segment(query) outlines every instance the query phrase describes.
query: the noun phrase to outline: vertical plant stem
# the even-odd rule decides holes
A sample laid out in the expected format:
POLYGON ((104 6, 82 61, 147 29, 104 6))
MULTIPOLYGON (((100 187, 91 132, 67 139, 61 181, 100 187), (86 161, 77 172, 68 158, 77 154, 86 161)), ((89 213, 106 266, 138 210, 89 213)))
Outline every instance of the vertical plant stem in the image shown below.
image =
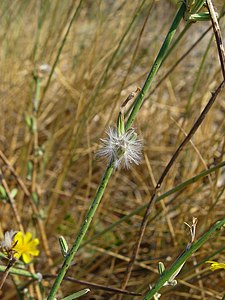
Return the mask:
POLYGON ((135 102, 135 104, 130 114, 126 124, 126 130, 130 128, 142 104, 144 100, 144 98, 151 85, 153 79, 161 65, 173 38, 177 28, 184 14, 186 8, 185 3, 182 3, 176 15, 167 35, 161 48, 149 73, 140 93, 139 94, 135 102))
POLYGON ((194 253, 205 243, 206 243, 209 238, 225 224, 225 218, 223 218, 223 219, 215 223, 204 235, 187 250, 180 256, 168 270, 164 272, 158 281, 153 288, 146 295, 143 299, 148 300, 152 298, 163 286, 171 277, 186 261, 190 256, 194 253))
POLYGON ((33 136, 33 168, 32 175, 31 194, 23 184, 23 182, 21 185, 21 180, 18 180, 27 197, 29 197, 31 204, 33 210, 36 216, 40 233, 43 243, 44 248, 46 253, 49 265, 50 266, 54 265, 51 257, 51 253, 49 247, 48 241, 45 230, 43 222, 40 218, 39 214, 38 209, 32 199, 32 195, 37 193, 36 182, 37 184, 38 162, 38 158, 37 156, 39 144, 38 139, 38 113, 40 102, 40 101, 41 79, 38 74, 35 74, 34 78, 35 82, 35 94, 33 104, 33 132, 32 130, 33 136))
MULTIPOLYGON (((142 105, 145 96, 151 85, 152 81, 161 65, 163 61, 171 43, 177 28, 179 24, 183 17, 186 7, 185 3, 182 3, 174 19, 166 37, 161 48, 149 73, 140 93, 138 95, 133 108, 126 123, 125 128, 127 130, 130 128, 136 116, 142 105)), ((136 258, 145 229, 147 218, 145 214, 141 228, 140 235, 134 249, 133 255, 129 264, 128 265, 127 272, 125 276, 124 280, 121 286, 122 289, 125 289, 129 280, 131 273, 133 264, 136 258)), ((150 209, 147 207, 146 212, 150 209)), ((121 297, 117 298, 121 300, 121 297)))
POLYGON ((85 219, 79 231, 76 239, 70 251, 65 259, 62 267, 61 268, 49 294, 47 300, 51 300, 55 299, 55 296, 64 277, 78 249, 87 231, 96 211, 99 205, 110 177, 113 171, 113 162, 111 162, 108 166, 103 177, 100 185, 98 189, 95 197, 92 203, 85 219))
MULTIPOLYGON (((161 84, 165 79, 176 67, 185 57, 187 55, 188 55, 198 42, 197 40, 196 44, 195 42, 190 49, 170 68, 163 77, 159 80, 154 88, 146 97, 148 99, 150 95, 154 94, 155 91, 161 84)), ((167 50, 165 54, 161 63, 161 65, 164 63, 167 58, 180 42, 192 23, 188 23, 173 43, 167 50)), ((126 113, 126 117, 130 112, 133 108, 135 104, 136 103, 131 104, 131 105, 126 113)), ((146 100, 147 99, 143 99, 141 106, 143 105, 146 100)), ((201 41, 201 38, 200 39, 201 41)))

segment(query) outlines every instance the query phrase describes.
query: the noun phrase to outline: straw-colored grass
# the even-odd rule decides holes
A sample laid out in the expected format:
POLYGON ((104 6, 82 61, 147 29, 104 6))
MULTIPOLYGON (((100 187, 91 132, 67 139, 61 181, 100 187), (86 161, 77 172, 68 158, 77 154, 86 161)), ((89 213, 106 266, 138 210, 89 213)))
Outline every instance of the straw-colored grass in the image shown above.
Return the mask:
MULTIPOLYGON (((0 164, 3 175, 10 189, 18 188, 15 203, 24 228, 30 231, 40 239, 40 256, 34 260, 35 270, 46 276, 56 273, 63 260, 58 242, 58 236, 63 235, 71 247, 106 167, 105 161, 96 158, 96 152, 108 126, 115 125, 120 106, 130 93, 142 85, 167 32, 177 8, 171 1, 158 1, 146 0, 132 24, 136 12, 141 5, 141 1, 84 1, 73 23, 49 85, 45 92, 49 73, 41 73, 41 99, 38 113, 34 113, 35 81, 34 75, 40 72, 40 65, 47 64, 52 67, 70 21, 78 5, 78 1, 5 1, 0 1, 0 68, 1 72, 0 89, 0 150, 8 160, 8 165, 1 160, 0 164), (35 216, 29 200, 8 166, 12 166, 32 196, 38 198, 37 208, 39 216, 35 216), (47 257, 42 241, 37 217, 43 222, 51 257, 47 257), (37 130, 30 131, 26 122, 32 118, 37 121, 37 130), (31 174, 26 170, 30 161, 33 167, 31 174), (38 21, 42 13, 42 22, 38 32, 38 21)), ((120 288, 132 250, 138 234, 144 211, 138 213, 98 237, 94 236, 147 202, 152 194, 155 184, 172 155, 190 129, 213 92, 222 80, 222 75, 212 29, 166 78, 153 94, 149 94, 135 121, 134 125, 144 144, 143 159, 140 165, 127 170, 117 170, 113 173, 85 240, 93 239, 81 247, 67 275, 72 278, 115 288, 120 288)), ((189 231, 184 222, 191 223, 193 215, 198 218, 197 237, 204 233, 213 223, 224 217, 224 172, 219 169, 159 202, 154 206, 127 289, 132 292, 145 294, 158 278, 157 263, 161 260, 168 267, 184 249, 189 239, 189 231)), ((224 160, 225 141, 224 130, 225 95, 222 91, 202 125, 180 155, 163 183, 161 194, 203 171, 224 160)), ((208 265, 201 262, 211 259, 225 263, 224 233, 214 236, 189 259, 178 278, 178 286, 163 289, 161 299, 222 299, 224 291, 224 271, 211 272, 208 265), (217 251, 216 255, 210 258, 217 251)), ((198 22, 193 24, 162 66, 153 82, 152 90, 168 70, 211 24, 210 22, 198 22)), ((4 232, 11 229, 19 230, 10 203, 1 201, 0 206, 0 229, 2 237, 4 232)), ((2 299, 21 299, 16 292, 15 286, 21 286, 27 282, 26 278, 8 276, 1 295, 2 299)), ((116 299, 117 292, 90 287, 91 292, 81 299, 116 299)), ((63 281, 58 299, 84 288, 80 284, 63 281)), ((53 282, 52 278, 47 278, 42 281, 47 295, 53 282)), ((225 34, 224 17, 220 22, 223 38, 225 34)), ((186 26, 183 20, 177 34, 186 26)), ((124 295, 122 299, 134 299, 134 296, 124 295)), ((38 296, 34 290, 34 300, 38 296)))

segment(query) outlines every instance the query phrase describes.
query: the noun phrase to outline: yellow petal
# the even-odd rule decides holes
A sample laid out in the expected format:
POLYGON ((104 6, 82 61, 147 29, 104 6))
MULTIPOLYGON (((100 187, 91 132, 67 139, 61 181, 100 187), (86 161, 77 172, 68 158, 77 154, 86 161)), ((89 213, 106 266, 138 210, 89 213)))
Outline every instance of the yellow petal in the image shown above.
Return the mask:
POLYGON ((29 242, 32 238, 32 234, 30 232, 26 232, 25 236, 24 237, 24 244, 30 243, 29 242))
POLYGON ((19 233, 18 231, 14 237, 14 242, 16 242, 16 245, 23 243, 23 234, 20 230, 19 233))
POLYGON ((211 264, 210 269, 213 271, 220 269, 225 269, 225 263, 219 263, 215 261, 206 261, 206 263, 210 263, 211 264))
POLYGON ((29 254, 33 256, 38 256, 40 252, 39 250, 35 249, 31 250, 30 249, 29 254))
POLYGON ((24 263, 28 264, 31 260, 31 256, 27 253, 23 253, 22 256, 24 263))
POLYGON ((29 244, 30 247, 35 247, 39 244, 39 240, 40 239, 36 238, 32 240, 29 244))
POLYGON ((14 255, 15 258, 18 259, 20 258, 22 253, 16 252, 14 255))

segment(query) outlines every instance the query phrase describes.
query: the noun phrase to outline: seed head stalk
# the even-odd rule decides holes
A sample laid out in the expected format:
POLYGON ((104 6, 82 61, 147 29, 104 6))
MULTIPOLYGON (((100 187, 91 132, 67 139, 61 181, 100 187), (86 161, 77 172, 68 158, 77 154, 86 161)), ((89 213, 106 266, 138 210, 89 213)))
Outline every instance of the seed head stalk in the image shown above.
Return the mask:
MULTIPOLYGON (((66 257, 62 266, 57 276, 50 292, 48 296, 47 300, 54 300, 55 296, 66 273, 75 255, 78 250, 83 239, 87 231, 95 213, 100 203, 102 197, 104 193, 105 189, 114 169, 114 162, 110 161, 106 170, 95 197, 90 207, 86 217, 80 229, 76 239, 71 249, 66 257)), ((126 123, 125 127, 125 131, 131 128, 131 126, 144 100, 144 98, 151 85, 153 79, 162 63, 165 56, 168 50, 177 28, 184 14, 186 8, 185 3, 182 3, 176 15, 167 35, 155 61, 150 71, 142 89, 136 100, 135 104, 126 123)))
POLYGON ((47 300, 51 300, 55 299, 55 296, 64 277, 81 243, 87 231, 95 213, 98 207, 110 177, 112 173, 114 168, 113 166, 113 162, 110 162, 106 170, 100 185, 98 189, 95 197, 90 207, 86 217, 81 227, 74 244, 73 245, 70 251, 66 257, 62 266, 54 283, 47 299, 47 300))

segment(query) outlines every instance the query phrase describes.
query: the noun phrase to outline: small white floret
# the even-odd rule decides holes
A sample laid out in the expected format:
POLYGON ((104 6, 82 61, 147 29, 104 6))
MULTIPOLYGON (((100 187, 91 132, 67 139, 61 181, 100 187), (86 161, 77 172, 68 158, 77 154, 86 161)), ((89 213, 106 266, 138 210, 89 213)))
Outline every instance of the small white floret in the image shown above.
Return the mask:
POLYGON ((12 230, 5 232, 4 239, 0 244, 2 248, 6 251, 11 249, 13 246, 14 241, 14 237, 16 233, 16 231, 12 230))

